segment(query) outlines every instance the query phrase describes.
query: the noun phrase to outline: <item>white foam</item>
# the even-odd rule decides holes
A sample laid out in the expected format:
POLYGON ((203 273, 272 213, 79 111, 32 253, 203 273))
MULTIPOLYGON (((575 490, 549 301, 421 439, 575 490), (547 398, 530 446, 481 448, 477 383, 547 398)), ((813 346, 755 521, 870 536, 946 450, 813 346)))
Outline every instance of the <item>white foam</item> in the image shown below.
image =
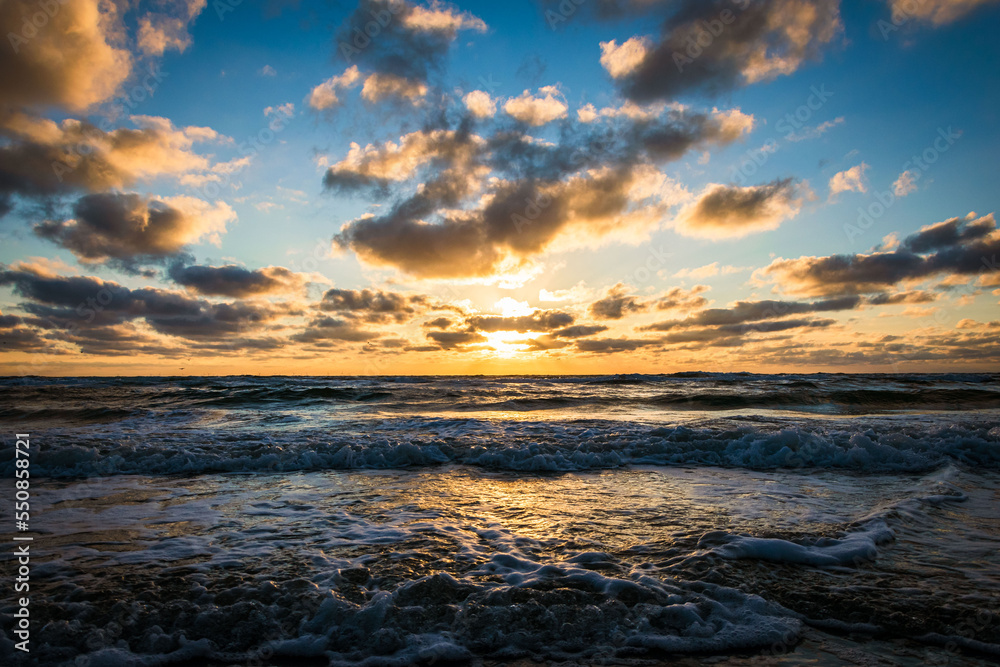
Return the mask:
POLYGON ((845 534, 842 538, 819 538, 804 544, 781 539, 711 533, 703 537, 698 547, 709 548, 714 553, 724 558, 765 560, 770 562, 800 564, 816 566, 835 566, 854 565, 875 558, 879 545, 892 541, 895 533, 882 521, 871 521, 862 528, 845 534), (719 541, 723 544, 713 544, 719 541))

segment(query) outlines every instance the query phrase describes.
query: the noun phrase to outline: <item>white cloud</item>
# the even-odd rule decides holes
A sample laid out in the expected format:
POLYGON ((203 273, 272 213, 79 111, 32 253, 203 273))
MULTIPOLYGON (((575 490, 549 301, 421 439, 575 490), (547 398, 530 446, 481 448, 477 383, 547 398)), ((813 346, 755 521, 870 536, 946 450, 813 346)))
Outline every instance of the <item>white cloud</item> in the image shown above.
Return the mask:
POLYGON ((492 117, 496 111, 496 101, 492 99, 488 93, 480 90, 476 90, 467 94, 463 97, 463 101, 466 107, 473 116, 477 118, 483 118, 492 117))
POLYGON ((901 173, 893 184, 893 193, 898 197, 903 197, 917 190, 916 181, 919 177, 919 173, 913 170, 908 170, 901 173))
POLYGON ((361 95, 364 100, 371 102, 377 102, 393 97, 415 102, 427 94, 428 88, 426 84, 422 82, 391 74, 379 73, 374 73, 365 80, 361 95))
POLYGON ((652 41, 647 37, 632 37, 619 45, 613 40, 600 43, 601 52, 600 63, 613 78, 623 78, 633 73, 644 61, 651 49, 652 41))
POLYGON ((537 97, 526 90, 518 97, 508 100, 504 106, 504 111, 509 115, 519 121, 532 126, 541 126, 554 120, 566 117, 568 108, 557 86, 546 86, 539 89, 537 97))
POLYGON ((359 81, 360 75, 357 66, 352 66, 339 75, 331 78, 317 86, 311 92, 309 98, 309 106, 316 110, 324 110, 339 105, 340 101, 337 94, 338 90, 351 87, 359 81))
POLYGON ((845 171, 836 173, 829 181, 830 195, 832 197, 842 192, 852 191, 862 193, 866 193, 868 189, 865 173, 870 166, 863 162, 845 171))

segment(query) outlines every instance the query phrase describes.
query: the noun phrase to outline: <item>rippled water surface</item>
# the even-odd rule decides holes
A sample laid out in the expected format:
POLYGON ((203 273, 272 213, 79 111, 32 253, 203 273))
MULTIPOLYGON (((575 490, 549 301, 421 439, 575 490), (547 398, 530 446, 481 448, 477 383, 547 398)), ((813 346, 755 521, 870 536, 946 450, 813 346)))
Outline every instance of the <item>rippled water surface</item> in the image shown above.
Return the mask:
MULTIPOLYGON (((7 433, 32 432, 34 660, 42 664, 91 664, 351 664, 392 665, 549 660, 571 664, 741 663, 844 665, 990 664, 1000 656, 1000 394, 996 375, 910 376, 686 374, 678 376, 506 378, 321 378, 11 379, 0 382, 0 418, 7 433)), ((7 435, 0 465, 13 478, 13 443, 7 435)), ((4 597, 4 631, 11 627, 12 600, 4 597)), ((10 636, 3 637, 0 652, 12 655, 10 636)))

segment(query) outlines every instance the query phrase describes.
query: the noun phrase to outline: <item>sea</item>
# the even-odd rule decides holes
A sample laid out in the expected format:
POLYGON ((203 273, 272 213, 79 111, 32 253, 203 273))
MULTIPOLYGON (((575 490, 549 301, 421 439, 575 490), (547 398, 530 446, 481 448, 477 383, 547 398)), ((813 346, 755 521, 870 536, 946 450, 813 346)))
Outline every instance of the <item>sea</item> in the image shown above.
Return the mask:
POLYGON ((0 596, 0 663, 59 665, 674 665, 989 665, 1000 659, 1000 374, 759 374, 694 372, 663 375, 456 377, 258 377, 0 378, 0 534, 3 581, 0 596), (30 544, 30 654, 18 649, 15 549, 30 544), (30 523, 26 531, 15 530, 16 437, 29 435, 30 523))

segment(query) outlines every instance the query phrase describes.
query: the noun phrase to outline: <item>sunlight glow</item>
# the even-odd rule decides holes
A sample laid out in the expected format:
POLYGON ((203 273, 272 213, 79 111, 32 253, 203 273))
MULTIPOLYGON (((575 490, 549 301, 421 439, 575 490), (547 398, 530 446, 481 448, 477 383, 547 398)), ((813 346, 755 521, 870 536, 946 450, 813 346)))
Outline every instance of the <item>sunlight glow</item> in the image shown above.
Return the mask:
POLYGON ((528 341, 538 335, 530 332, 524 333, 520 333, 512 331, 502 331, 484 334, 488 340, 488 345, 494 349, 493 356, 503 358, 511 358, 528 349, 528 341))
POLYGON ((516 317, 529 315, 535 311, 526 301, 519 301, 510 297, 503 297, 495 303, 495 308, 500 311, 504 317, 516 317))

